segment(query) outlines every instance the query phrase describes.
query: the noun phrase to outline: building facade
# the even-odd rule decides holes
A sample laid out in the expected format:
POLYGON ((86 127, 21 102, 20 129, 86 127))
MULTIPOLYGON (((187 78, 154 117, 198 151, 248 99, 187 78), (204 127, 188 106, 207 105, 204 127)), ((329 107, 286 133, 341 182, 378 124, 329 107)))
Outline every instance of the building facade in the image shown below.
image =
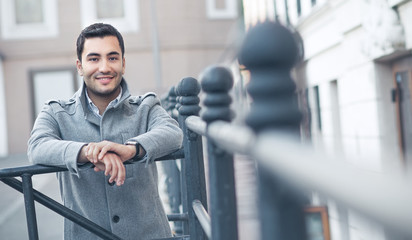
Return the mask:
POLYGON ((37 0, 26 1, 22 0, 0 0, 0 55, 2 60, 0 66, 0 155, 26 153, 27 142, 34 120, 45 101, 54 98, 69 98, 82 83, 82 79, 78 77, 75 66, 76 57, 75 50, 75 42, 80 31, 86 26, 95 22, 103 22, 112 24, 123 34, 126 50, 126 72, 124 76, 128 83, 132 94, 142 94, 148 91, 154 91, 161 95, 167 91, 170 86, 176 84, 181 78, 191 76, 197 78, 199 73, 210 64, 218 62, 227 45, 231 40, 238 14, 238 5, 236 0, 169 1, 157 0, 85 0, 79 1, 37 0))
MULTIPOLYGON (((405 0, 273 0, 243 0, 245 24, 247 28, 267 19, 279 21, 298 32, 304 46, 304 59, 294 68, 294 75, 298 88, 302 109, 307 109, 306 123, 302 132, 317 147, 332 153, 337 153, 346 156, 350 163, 364 169, 375 172, 388 172, 400 168, 410 173, 412 146, 411 138, 412 120, 411 96, 412 60, 412 1, 405 0)), ((364 218, 352 210, 339 205, 331 199, 314 194, 313 205, 324 205, 328 207, 331 240, 361 239, 398 239, 395 234, 376 223, 364 218)))

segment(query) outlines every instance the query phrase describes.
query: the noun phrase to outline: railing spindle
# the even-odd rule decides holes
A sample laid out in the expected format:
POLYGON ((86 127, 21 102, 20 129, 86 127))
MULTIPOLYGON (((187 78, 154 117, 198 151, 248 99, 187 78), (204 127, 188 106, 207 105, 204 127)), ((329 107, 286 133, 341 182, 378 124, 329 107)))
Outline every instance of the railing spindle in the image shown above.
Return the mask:
MULTIPOLYGON (((276 132, 289 133, 298 139, 301 116, 298 107, 295 91, 296 87, 290 76, 290 72, 297 59, 297 46, 290 31, 278 23, 264 22, 250 29, 244 40, 243 46, 240 51, 239 61, 250 71, 251 79, 247 89, 253 100, 250 112, 246 119, 246 123, 258 134, 270 132, 276 132)), ((299 240, 306 239, 306 233, 303 208, 305 200, 302 194, 297 192, 282 179, 273 175, 262 166, 258 164, 259 198, 259 208, 262 239, 278 239, 299 240)))
MULTIPOLYGON (((190 77, 188 77, 181 80, 176 89, 178 105, 177 106, 179 114, 178 120, 184 134, 183 144, 185 155, 184 161, 182 161, 181 172, 185 179, 182 180, 182 184, 186 184, 186 187, 181 190, 187 189, 185 198, 182 203, 184 212, 188 211, 189 219, 189 230, 190 236, 194 236, 200 240, 206 238, 200 223, 196 220, 196 216, 192 206, 193 201, 198 200, 202 202, 204 207, 207 209, 207 202, 205 178, 203 156, 202 137, 186 127, 185 121, 189 116, 198 115, 200 110, 199 103, 200 101, 198 95, 200 92, 200 86, 197 80, 190 77)), ((188 233, 187 232, 184 224, 184 234, 188 233)))
MULTIPOLYGON (((181 177, 180 171, 177 164, 177 161, 181 161, 181 158, 176 160, 164 161, 161 164, 165 174, 166 178, 165 182, 166 184, 169 203, 171 211, 171 214, 168 215, 170 222, 171 220, 170 216, 176 216, 180 214, 180 205, 182 204, 181 177)), ((175 120, 179 120, 172 114, 175 110, 176 102, 176 97, 175 88, 176 87, 172 86, 169 91, 166 97, 162 101, 162 105, 172 118, 173 117, 175 120)), ((181 220, 178 221, 174 221, 174 225, 173 230, 176 235, 183 235, 183 224, 181 220)), ((183 221, 187 221, 187 218, 183 220, 183 221)))
POLYGON ((27 222, 29 239, 31 240, 35 240, 39 239, 38 234, 38 230, 36 216, 34 198, 33 194, 32 175, 30 174, 24 174, 20 177, 22 178, 23 193, 24 197, 24 201, 26 213, 26 218, 27 222))
MULTIPOLYGON (((212 240, 225 240, 238 239, 237 224, 237 214, 234 169, 233 155, 225 151, 217 146, 212 139, 208 138, 209 179, 210 185, 210 211, 212 227, 212 240)), ((205 70, 201 83, 203 91, 207 94, 203 103, 207 109, 201 114, 202 119, 208 124, 217 120, 221 120, 229 122, 232 118, 232 113, 230 109, 230 104, 232 100, 228 93, 233 85, 233 78, 231 72, 226 68, 217 66, 213 66, 205 70)))

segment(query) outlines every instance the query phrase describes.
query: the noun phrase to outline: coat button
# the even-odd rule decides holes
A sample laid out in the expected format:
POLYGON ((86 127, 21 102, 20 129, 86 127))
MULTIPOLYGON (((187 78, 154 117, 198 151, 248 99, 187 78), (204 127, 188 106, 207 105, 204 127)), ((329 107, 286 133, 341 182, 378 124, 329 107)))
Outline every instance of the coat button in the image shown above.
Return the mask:
POLYGON ((115 185, 115 181, 111 182, 111 184, 108 180, 108 185, 112 186, 115 185))
POLYGON ((112 220, 114 223, 118 223, 120 221, 120 217, 116 215, 114 215, 112 219, 112 220))

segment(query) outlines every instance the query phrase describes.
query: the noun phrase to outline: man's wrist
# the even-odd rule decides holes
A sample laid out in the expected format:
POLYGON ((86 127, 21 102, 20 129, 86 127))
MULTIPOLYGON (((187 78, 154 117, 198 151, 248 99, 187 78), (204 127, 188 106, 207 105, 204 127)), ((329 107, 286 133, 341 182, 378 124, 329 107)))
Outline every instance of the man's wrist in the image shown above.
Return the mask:
POLYGON ((136 161, 140 159, 139 157, 140 153, 140 144, 138 142, 134 141, 128 141, 124 144, 127 145, 133 145, 135 147, 136 151, 135 155, 131 158, 132 161, 136 161))
POLYGON ((86 156, 86 149, 88 144, 84 144, 86 145, 83 145, 78 154, 77 161, 79 163, 85 163, 89 162, 89 161, 86 156))

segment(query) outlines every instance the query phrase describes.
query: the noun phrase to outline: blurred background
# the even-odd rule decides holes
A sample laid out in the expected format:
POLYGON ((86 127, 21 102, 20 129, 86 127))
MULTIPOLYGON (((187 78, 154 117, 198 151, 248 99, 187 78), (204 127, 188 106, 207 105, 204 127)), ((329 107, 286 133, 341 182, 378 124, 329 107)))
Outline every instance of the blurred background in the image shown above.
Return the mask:
MULTIPOLYGON (((265 20, 278 21, 292 30, 301 49, 299 60, 293 70, 293 77, 296 82, 300 105, 305 117, 301 127, 303 139, 317 147, 355 159, 366 159, 350 163, 373 172, 384 172, 401 169, 407 172, 412 160, 412 116, 411 112, 412 44, 412 1, 406 0, 190 0, 0 0, 0 166, 25 155, 29 136, 34 120, 45 101, 54 98, 70 98, 83 81, 76 73, 75 41, 83 28, 94 22, 103 22, 112 24, 123 34, 125 41, 126 72, 124 77, 128 82, 131 93, 136 95, 151 91, 163 95, 182 78, 191 76, 197 78, 206 67, 212 64, 220 64, 231 68, 235 78, 234 107, 240 120, 247 110, 248 97, 245 88, 249 80, 248 72, 236 61, 237 50, 245 33, 256 24, 265 20)), ((313 204, 328 206, 327 224, 330 228, 331 239, 397 239, 393 233, 322 196, 313 194, 313 204)))

